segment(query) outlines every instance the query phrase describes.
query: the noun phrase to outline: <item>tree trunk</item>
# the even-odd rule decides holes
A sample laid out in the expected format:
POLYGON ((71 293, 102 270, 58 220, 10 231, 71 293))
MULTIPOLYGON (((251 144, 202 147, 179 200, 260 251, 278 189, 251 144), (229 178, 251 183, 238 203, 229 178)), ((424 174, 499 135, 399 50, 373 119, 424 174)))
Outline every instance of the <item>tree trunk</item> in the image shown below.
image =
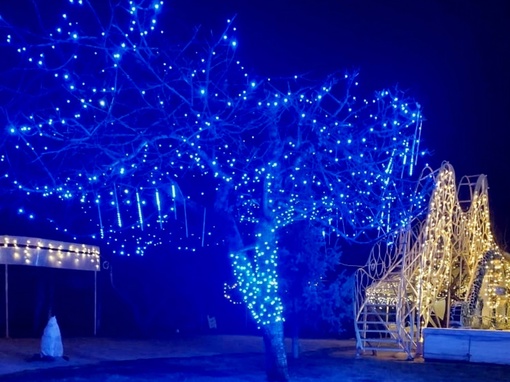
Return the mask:
POLYGON ((298 359, 300 354, 299 336, 300 318, 296 308, 297 302, 295 298, 293 301, 293 306, 291 326, 292 330, 292 355, 293 359, 298 359))
POLYGON ((287 363, 287 358, 284 343, 283 323, 281 322, 280 322, 262 326, 265 347, 266 365, 266 373, 269 381, 288 381, 289 379, 287 363))
POLYGON ((300 354, 299 336, 297 334, 293 334, 292 339, 292 355, 293 359, 298 359, 300 354))

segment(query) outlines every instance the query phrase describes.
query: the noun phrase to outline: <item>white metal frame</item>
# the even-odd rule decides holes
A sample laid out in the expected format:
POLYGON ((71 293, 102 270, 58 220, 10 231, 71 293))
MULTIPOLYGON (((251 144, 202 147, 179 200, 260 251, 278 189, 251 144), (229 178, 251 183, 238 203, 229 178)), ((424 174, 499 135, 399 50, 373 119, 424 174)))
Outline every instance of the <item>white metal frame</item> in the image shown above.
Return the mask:
POLYGON ((440 169, 433 174, 435 186, 430 199, 427 215, 421 220, 417 219, 407 228, 376 244, 371 252, 366 266, 357 271, 354 304, 358 352, 385 350, 406 352, 410 358, 421 353, 422 327, 450 327, 450 307, 461 304, 463 316, 472 310, 465 308, 469 301, 476 302, 479 309, 474 315, 479 316, 477 322, 471 317, 464 317, 455 324, 483 327, 508 328, 509 303, 507 296, 510 286, 510 263, 507 255, 499 249, 492 235, 489 212, 487 179, 485 175, 463 177, 456 187, 454 168, 448 163, 444 163, 440 169), (487 272, 476 272, 479 266, 487 267, 487 272), (481 261, 488 252, 492 254, 487 262, 481 261), (483 284, 475 289, 475 283, 483 284), (475 291, 479 292, 473 299, 475 291))

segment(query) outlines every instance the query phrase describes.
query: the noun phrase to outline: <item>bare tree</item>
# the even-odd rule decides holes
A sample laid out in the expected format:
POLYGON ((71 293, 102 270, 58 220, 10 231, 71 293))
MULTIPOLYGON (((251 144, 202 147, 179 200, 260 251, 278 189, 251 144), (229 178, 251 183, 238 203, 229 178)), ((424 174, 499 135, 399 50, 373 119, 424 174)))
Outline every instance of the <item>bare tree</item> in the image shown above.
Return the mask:
MULTIPOLYGON (((79 205, 90 226, 109 244, 134 247, 141 254, 147 246, 168 240, 168 227, 181 205, 186 218, 186 202, 220 212, 236 280, 252 316, 262 330, 266 346, 268 379, 288 380, 283 334, 284 315, 278 277, 279 235, 283 228, 298 221, 312 221, 326 232, 351 242, 369 241, 405 226, 422 201, 414 192, 412 176, 419 153, 422 116, 419 106, 398 89, 378 91, 366 99, 356 95, 358 73, 336 74, 319 81, 298 76, 281 79, 257 78, 249 74, 234 55, 238 45, 233 24, 229 21, 223 33, 214 37, 199 28, 190 33, 158 25, 173 25, 162 11, 163 3, 145 0, 110 2, 95 8, 88 0, 74 0, 65 6, 55 21, 42 7, 34 9, 32 25, 24 30, 5 18, 1 20, 2 51, 10 70, 0 77, 2 100, 0 114, 7 127, 2 140, 3 164, 8 177, 3 180, 6 188, 57 198, 79 205)), ((206 234, 205 227, 200 234, 202 243, 206 234)), ((183 235, 189 235, 187 223, 183 235)))

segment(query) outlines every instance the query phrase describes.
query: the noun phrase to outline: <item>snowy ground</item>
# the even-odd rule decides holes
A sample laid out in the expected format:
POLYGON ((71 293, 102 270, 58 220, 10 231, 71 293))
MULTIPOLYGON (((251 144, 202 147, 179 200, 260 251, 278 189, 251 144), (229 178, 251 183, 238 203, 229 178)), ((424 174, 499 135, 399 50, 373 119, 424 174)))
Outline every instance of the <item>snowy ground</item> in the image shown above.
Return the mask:
MULTIPOLYGON (((69 361, 61 359, 51 362, 40 361, 30 362, 26 360, 39 352, 40 346, 40 339, 0 339, 0 375, 27 370, 68 366, 77 366, 93 364, 108 361, 117 361, 177 357, 188 357, 207 356, 223 354, 263 353, 263 343, 261 337, 251 336, 217 335, 181 337, 165 340, 132 340, 101 338, 63 338, 64 354, 69 357, 69 361)), ((323 340, 304 339, 300 341, 302 352, 312 352, 322 349, 335 348, 344 352, 351 357, 355 356, 355 341, 323 340)), ((290 351, 290 344, 287 340, 287 346, 290 351)))
MULTIPOLYGON (((178 337, 167 340, 128 340, 101 338, 64 338, 64 351, 70 361, 60 360, 52 362, 26 361, 38 352, 40 341, 35 339, 0 339, 0 382, 70 382, 93 381, 120 382, 154 381, 177 382, 257 382, 265 380, 263 346, 261 337, 210 335, 193 337, 178 337)), ((292 382, 425 382, 429 381, 460 382, 478 381, 510 382, 510 366, 450 362, 406 361, 403 353, 379 353, 377 357, 367 356, 356 359, 354 341, 324 340, 301 340, 302 356, 297 360, 289 359, 289 369, 292 382)), ((287 341, 288 351, 291 345, 287 341)))

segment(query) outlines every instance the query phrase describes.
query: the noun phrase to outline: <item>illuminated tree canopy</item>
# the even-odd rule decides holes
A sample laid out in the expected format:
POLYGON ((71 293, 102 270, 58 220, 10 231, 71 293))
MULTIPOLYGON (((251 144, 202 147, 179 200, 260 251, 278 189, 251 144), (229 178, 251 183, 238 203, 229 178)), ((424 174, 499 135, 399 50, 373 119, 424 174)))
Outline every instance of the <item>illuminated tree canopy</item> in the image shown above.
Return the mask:
MULTIPOLYGON (((405 226, 412 215, 421 209, 422 198, 415 194, 413 176, 420 152, 422 118, 420 106, 398 89, 381 90, 366 97, 357 94, 358 73, 333 74, 318 82, 299 75, 283 79, 260 78, 248 72, 235 55, 238 45, 234 23, 229 19, 222 34, 211 34, 199 28, 187 33, 172 27, 172 16, 164 11, 163 2, 142 0, 99 3, 71 0, 58 9, 35 8, 31 26, 23 27, 5 17, 0 20, 1 53, 7 68, 0 77, 0 117, 5 126, 1 147, 2 187, 19 192, 20 210, 26 196, 75 205, 87 220, 76 234, 87 234, 112 246, 113 251, 120 254, 142 254, 149 246, 176 240, 176 236, 196 236, 192 248, 223 240, 228 244, 234 272, 244 300, 257 323, 264 329, 283 320, 282 305, 278 289, 278 233, 281 228, 298 221, 311 221, 324 227, 324 232, 355 242, 369 241, 405 226), (204 216, 198 227, 189 227, 187 210, 190 204, 204 216), (206 224, 207 213, 216 215, 229 233, 220 238, 218 224, 206 224), (185 226, 176 234, 172 228, 178 214, 185 226)), ((67 216, 55 218, 55 222, 65 227, 67 216)))

